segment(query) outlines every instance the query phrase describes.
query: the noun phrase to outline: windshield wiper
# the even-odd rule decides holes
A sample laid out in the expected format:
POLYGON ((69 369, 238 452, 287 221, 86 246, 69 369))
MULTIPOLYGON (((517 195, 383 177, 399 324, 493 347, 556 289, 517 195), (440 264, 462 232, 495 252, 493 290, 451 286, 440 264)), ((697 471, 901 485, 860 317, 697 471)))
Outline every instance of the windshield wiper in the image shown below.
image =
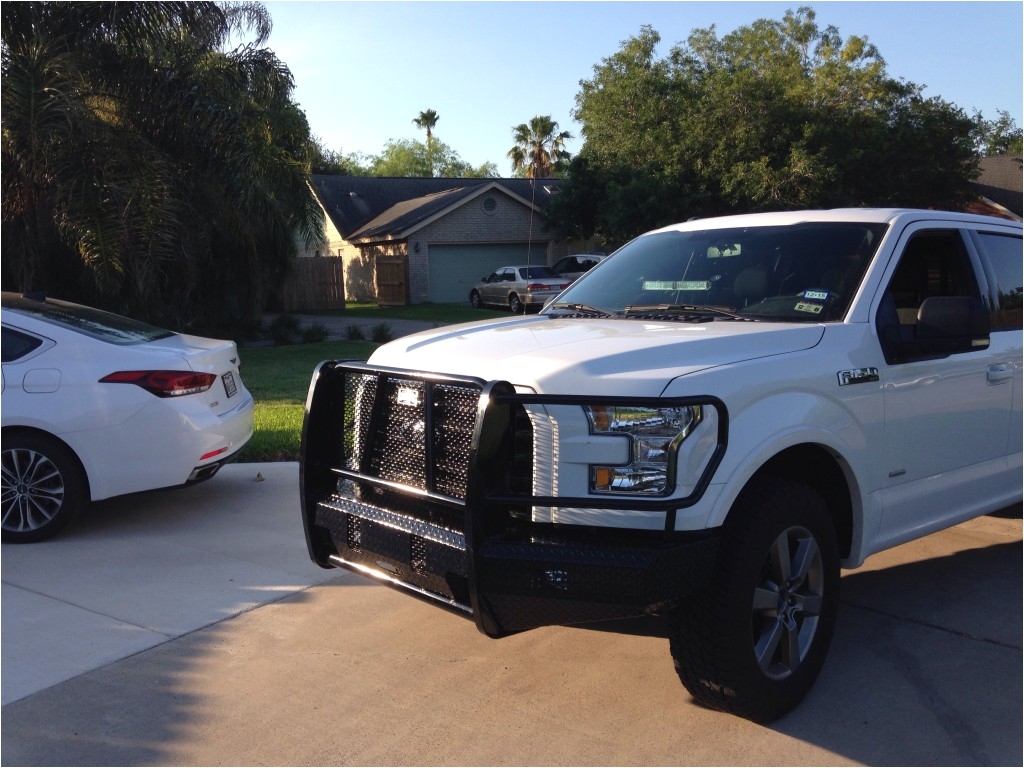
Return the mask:
POLYGON ((612 317, 611 313, 601 309, 585 304, 566 302, 561 302, 550 305, 545 309, 552 310, 567 310, 571 311, 577 315, 581 315, 595 317, 612 317))
POLYGON ((709 315, 744 321, 754 322, 754 318, 744 316, 726 308, 707 305, 656 304, 658 305, 632 305, 625 307, 624 316, 652 316, 668 314, 699 315, 709 315))

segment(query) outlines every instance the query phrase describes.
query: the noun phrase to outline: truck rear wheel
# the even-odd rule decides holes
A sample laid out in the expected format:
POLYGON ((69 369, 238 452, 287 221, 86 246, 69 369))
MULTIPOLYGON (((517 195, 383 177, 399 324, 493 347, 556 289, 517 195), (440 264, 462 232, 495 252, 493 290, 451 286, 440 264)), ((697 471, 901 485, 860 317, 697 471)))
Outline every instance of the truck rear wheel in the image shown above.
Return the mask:
POLYGON ((764 478, 749 485, 738 498, 723 527, 721 548, 711 586, 691 600, 685 601, 670 617, 670 647, 681 682, 699 703, 761 723, 773 721, 795 707, 811 689, 824 663, 835 624, 839 597, 840 574, 835 529, 826 504, 817 491, 802 483, 779 478, 764 478))

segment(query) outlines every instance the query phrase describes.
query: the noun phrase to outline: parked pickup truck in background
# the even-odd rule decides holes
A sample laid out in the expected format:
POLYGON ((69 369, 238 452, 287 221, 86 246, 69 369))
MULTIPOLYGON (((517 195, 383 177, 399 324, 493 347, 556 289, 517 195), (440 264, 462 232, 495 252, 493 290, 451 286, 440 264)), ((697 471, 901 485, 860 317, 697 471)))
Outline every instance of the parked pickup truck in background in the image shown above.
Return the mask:
POLYGON ((821 670, 836 622, 841 567, 856 568, 871 554, 1022 500, 1022 227, 999 219, 931 211, 854 209, 750 215, 693 221, 641 235, 592 269, 534 316, 440 328, 385 344, 365 363, 324 361, 314 373, 306 408, 300 469, 303 516, 309 554, 321 566, 346 568, 470 616, 482 632, 494 637, 535 627, 646 614, 666 616, 672 654, 682 683, 698 702, 760 722, 772 721, 800 703, 821 670))

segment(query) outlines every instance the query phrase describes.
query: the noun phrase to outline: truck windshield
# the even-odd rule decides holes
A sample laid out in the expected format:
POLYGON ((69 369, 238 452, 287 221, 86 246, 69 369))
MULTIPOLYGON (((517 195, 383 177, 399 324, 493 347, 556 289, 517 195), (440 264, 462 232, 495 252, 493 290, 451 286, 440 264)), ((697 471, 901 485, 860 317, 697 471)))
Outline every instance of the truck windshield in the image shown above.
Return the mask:
POLYGON ((579 279, 544 313, 555 314, 574 313, 574 307, 584 306, 595 312, 624 317, 680 317, 693 316, 785 322, 832 322, 842 320, 886 229, 886 224, 832 223, 660 232, 639 236, 579 279))

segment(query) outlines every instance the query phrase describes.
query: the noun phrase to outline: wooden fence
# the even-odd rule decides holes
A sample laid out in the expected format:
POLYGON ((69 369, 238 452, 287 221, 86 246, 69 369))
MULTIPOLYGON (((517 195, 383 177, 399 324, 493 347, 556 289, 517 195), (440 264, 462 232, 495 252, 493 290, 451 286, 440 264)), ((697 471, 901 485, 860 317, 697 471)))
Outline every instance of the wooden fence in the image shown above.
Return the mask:
POLYGON ((295 259, 281 292, 282 311, 293 312, 335 309, 344 309, 345 303, 343 264, 341 258, 325 257, 306 257, 295 259))

